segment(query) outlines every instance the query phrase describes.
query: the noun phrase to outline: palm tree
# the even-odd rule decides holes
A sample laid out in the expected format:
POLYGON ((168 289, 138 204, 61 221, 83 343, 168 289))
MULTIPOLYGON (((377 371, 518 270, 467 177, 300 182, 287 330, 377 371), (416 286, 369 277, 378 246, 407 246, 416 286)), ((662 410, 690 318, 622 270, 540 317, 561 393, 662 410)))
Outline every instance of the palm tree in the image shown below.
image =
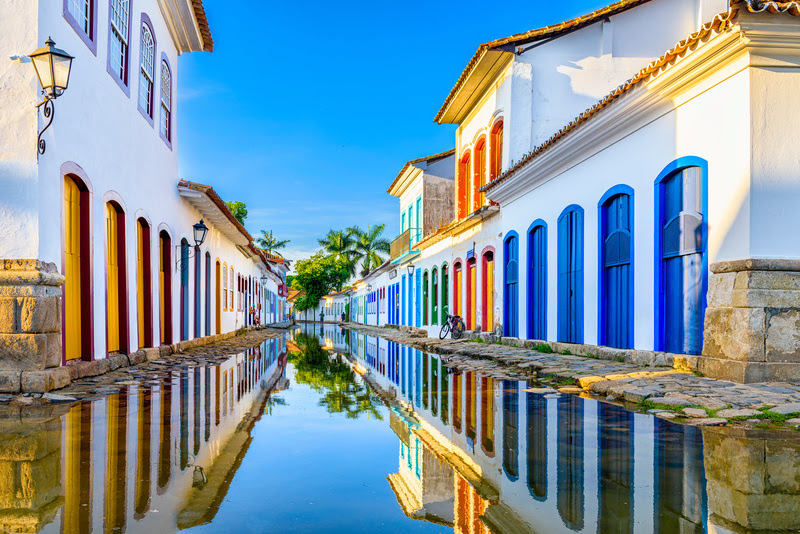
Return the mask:
POLYGON ((279 240, 273 236, 273 232, 271 231, 261 230, 261 236, 256 239, 258 246, 268 253, 277 255, 282 257, 282 255, 277 251, 286 247, 290 240, 279 240))
POLYGON ((355 250, 361 263, 361 275, 365 276, 372 270, 383 264, 384 259, 379 253, 389 253, 390 249, 390 243, 387 239, 382 237, 385 225, 381 224, 374 227, 369 226, 366 232, 357 226, 346 229, 353 237, 355 241, 355 250))
POLYGON ((356 272, 357 254, 355 250, 355 241, 352 235, 349 231, 340 231, 331 229, 325 237, 318 239, 318 242, 328 254, 330 256, 338 260, 343 260, 347 266, 350 276, 354 276, 356 272))

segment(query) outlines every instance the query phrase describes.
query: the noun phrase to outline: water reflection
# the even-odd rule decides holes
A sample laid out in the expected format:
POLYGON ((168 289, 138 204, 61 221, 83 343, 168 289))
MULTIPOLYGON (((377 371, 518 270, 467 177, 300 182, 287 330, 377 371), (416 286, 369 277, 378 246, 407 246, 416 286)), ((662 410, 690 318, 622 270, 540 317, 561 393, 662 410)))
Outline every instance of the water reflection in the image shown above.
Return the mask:
POLYGON ((273 340, 233 357, 219 366, 201 366, 170 373, 168 380, 138 386, 125 386, 117 393, 68 407, 50 406, 47 417, 0 418, 0 528, 5 532, 167 532, 182 529, 211 521, 251 437, 247 422, 261 416, 269 389, 283 373, 285 358, 279 363, 279 355, 285 351, 283 340, 273 340))
POLYGON ((794 434, 763 434, 751 431, 689 427, 626 411, 613 405, 567 395, 545 396, 528 390, 531 384, 481 374, 475 371, 453 372, 444 365, 441 357, 385 340, 340 331, 350 342, 340 349, 370 370, 365 379, 377 389, 391 393, 395 398, 391 426, 399 438, 399 469, 388 479, 404 512, 414 518, 451 526, 457 532, 523 532, 674 533, 780 531, 800 529, 800 440, 794 434), (362 355, 355 347, 372 347, 362 355))
POLYGON ((449 369, 445 358, 379 339, 328 327, 296 334, 290 341, 273 340, 217 365, 191 367, 171 372, 166 380, 123 387, 121 391, 71 408, 51 405, 52 413, 23 419, 0 416, 0 530, 16 532, 170 532, 205 525, 208 531, 336 531, 365 531, 376 524, 393 532, 520 533, 726 533, 797 531, 800 526, 800 440, 795 435, 681 426, 592 400, 565 395, 540 395, 527 384, 499 374, 449 369), (288 386, 286 367, 295 387, 276 397, 288 386))

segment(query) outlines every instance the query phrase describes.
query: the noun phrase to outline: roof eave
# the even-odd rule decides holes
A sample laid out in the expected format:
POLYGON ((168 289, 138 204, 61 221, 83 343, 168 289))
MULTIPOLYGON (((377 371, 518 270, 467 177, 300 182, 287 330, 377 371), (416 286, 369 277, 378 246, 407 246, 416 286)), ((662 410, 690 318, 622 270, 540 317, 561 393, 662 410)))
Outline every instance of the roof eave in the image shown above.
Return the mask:
POLYGON ((213 51, 213 41, 202 0, 157 0, 168 29, 179 54, 190 52, 205 51, 209 52, 213 51))
POLYGON ((469 112, 474 104, 478 101, 487 87, 494 82, 498 74, 512 62, 514 57, 513 46, 486 49, 476 54, 478 57, 473 66, 468 67, 467 75, 456 85, 433 120, 439 124, 459 124, 469 112))

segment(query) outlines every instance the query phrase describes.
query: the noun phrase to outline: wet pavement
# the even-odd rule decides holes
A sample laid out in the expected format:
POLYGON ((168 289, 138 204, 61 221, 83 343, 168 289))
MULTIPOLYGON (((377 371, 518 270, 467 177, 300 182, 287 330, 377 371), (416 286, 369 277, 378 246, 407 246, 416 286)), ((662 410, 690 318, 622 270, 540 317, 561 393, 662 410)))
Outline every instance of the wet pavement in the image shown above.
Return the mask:
POLYGON ((204 347, 141 373, 103 378, 111 382, 77 384, 70 394, 86 397, 78 402, 48 402, 51 411, 24 416, 0 413, 0 529, 5 532, 289 532, 620 533, 724 533, 800 532, 800 432, 682 425, 644 413, 635 413, 596 397, 569 395, 531 380, 518 368, 491 361, 440 355, 328 325, 267 338, 235 338, 229 345, 204 347))
POLYGON ((655 406, 652 413, 667 418, 684 418, 688 424, 705 425, 735 424, 752 426, 767 424, 789 428, 800 428, 800 384, 781 382, 753 384, 741 384, 699 376, 694 373, 667 367, 638 366, 634 364, 566 354, 545 353, 521 347, 466 341, 420 337, 409 332, 392 329, 358 326, 358 331, 444 355, 452 366, 470 365, 490 374, 500 374, 505 377, 523 377, 552 383, 556 388, 560 383, 581 386, 566 391, 575 394, 586 392, 602 396, 608 400, 641 403, 648 401, 648 406, 655 406))

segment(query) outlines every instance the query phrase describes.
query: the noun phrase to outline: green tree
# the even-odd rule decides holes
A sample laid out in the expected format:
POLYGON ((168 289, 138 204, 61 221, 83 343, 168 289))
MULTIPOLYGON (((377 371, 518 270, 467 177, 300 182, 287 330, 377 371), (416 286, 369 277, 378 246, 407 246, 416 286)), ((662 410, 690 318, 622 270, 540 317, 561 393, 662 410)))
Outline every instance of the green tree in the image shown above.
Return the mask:
POLYGON ((295 380, 299 383, 308 385, 315 391, 321 394, 319 404, 327 409, 327 413, 344 413, 347 418, 356 419, 364 415, 380 420, 384 419, 380 410, 382 403, 367 385, 356 383, 355 374, 348 362, 341 355, 332 355, 322 349, 317 338, 300 333, 296 335, 295 342, 302 351, 290 353, 288 359, 295 367, 295 380))
POLYGON ((279 240, 273 236, 273 232, 271 231, 261 230, 261 235, 255 240, 257 245, 265 251, 271 254, 275 254, 282 257, 283 256, 277 251, 284 248, 291 240, 279 240))
POLYGON ((356 272, 356 261, 357 253, 355 250, 355 241, 349 232, 331 229, 325 237, 318 239, 318 242, 328 254, 338 260, 342 261, 347 267, 350 276, 355 276, 356 272))
POLYGON ((248 215, 248 212, 245 203, 240 201, 227 201, 226 204, 229 209, 236 219, 243 225, 248 215))
POLYGON ((342 261, 326 255, 321 251, 308 259, 297 262, 294 268, 295 272, 292 282, 292 288, 304 291, 304 295, 295 301, 295 309, 301 312, 317 307, 321 298, 331 292, 340 290, 349 277, 346 265, 342 261))
POLYGON ((357 226, 352 227, 347 230, 352 236, 355 242, 354 248, 358 258, 361 262, 361 276, 365 276, 372 270, 383 264, 385 260, 380 253, 384 253, 388 254, 390 250, 390 243, 388 239, 381 237, 386 226, 382 224, 374 227, 369 226, 366 232, 357 226))

